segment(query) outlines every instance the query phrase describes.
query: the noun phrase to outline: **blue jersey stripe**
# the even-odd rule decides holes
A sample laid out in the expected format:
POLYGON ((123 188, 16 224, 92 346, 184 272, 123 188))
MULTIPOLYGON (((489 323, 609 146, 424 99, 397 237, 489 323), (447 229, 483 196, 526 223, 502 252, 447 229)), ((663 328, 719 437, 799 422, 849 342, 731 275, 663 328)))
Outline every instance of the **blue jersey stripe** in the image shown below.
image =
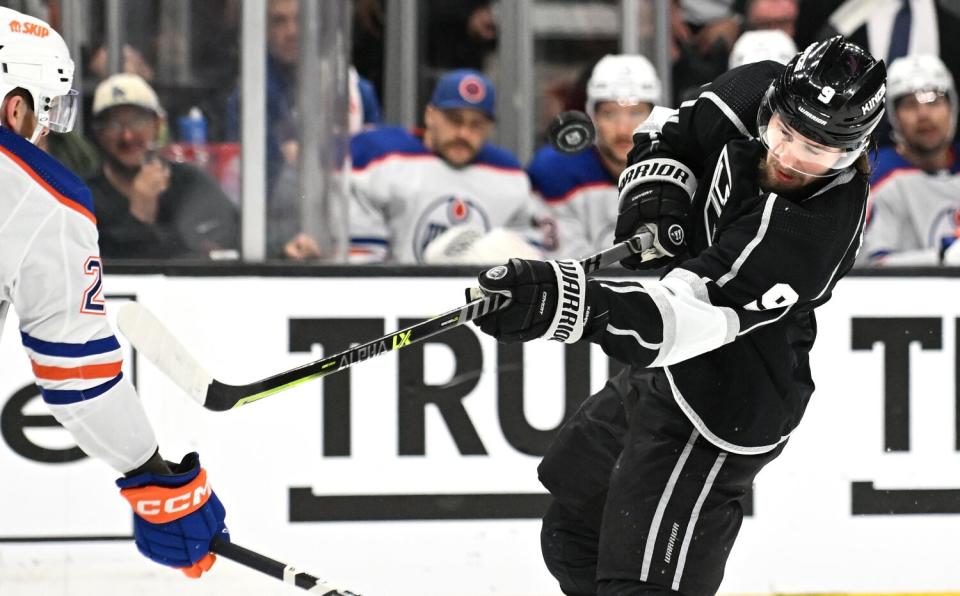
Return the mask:
POLYGON ((122 372, 115 377, 101 384, 91 388, 82 390, 54 390, 41 388, 43 400, 48 404, 61 405, 76 403, 98 397, 116 385, 124 377, 122 372))
POLYGON ((351 237, 351 243, 360 244, 372 244, 386 246, 389 244, 387 240, 383 238, 373 237, 351 237))
POLYGON ((112 335, 108 337, 90 341, 82 344, 72 343, 51 342, 35 338, 26 333, 21 331, 22 342, 24 346, 39 354, 58 357, 80 357, 96 355, 110 352, 121 348, 116 338, 112 335))
POLYGON ((14 154, 28 166, 37 176, 41 178, 66 200, 72 202, 88 213, 93 218, 94 206, 91 192, 83 181, 54 158, 25 139, 14 133, 5 127, 0 127, 0 146, 14 154))

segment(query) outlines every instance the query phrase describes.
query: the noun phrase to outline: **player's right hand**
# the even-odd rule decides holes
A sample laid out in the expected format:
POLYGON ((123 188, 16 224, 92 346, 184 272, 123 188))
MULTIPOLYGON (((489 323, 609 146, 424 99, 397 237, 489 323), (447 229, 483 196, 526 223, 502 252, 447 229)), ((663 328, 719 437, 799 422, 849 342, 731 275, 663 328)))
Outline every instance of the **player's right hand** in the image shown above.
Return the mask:
POLYGON ((212 540, 216 537, 229 541, 229 533, 225 525, 225 509, 207 481, 206 470, 200 467, 198 453, 190 453, 178 464, 170 464, 172 473, 168 475, 148 472, 116 480, 122 494, 134 509, 134 535, 137 548, 145 556, 158 563, 180 569, 189 577, 197 578, 212 566, 216 556, 209 551, 212 540))
POLYGON ((615 233, 615 241, 619 243, 637 235, 652 235, 651 247, 641 253, 629 256, 620 261, 623 266, 629 269, 654 269, 659 268, 687 252, 685 226, 690 208, 690 197, 684 189, 674 184, 661 182, 651 182, 633 187, 629 192, 621 196, 615 233))

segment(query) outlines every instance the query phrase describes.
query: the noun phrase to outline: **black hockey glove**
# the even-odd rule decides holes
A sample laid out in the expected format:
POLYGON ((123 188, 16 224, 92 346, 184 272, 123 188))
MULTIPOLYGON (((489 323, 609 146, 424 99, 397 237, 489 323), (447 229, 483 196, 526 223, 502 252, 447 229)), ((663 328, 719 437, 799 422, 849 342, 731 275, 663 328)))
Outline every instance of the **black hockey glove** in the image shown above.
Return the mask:
POLYGON ((630 269, 655 269, 663 266, 686 253, 686 226, 696 185, 692 172, 682 164, 674 160, 658 158, 641 161, 625 169, 620 178, 620 199, 614 241, 620 242, 638 234, 649 234, 651 247, 638 254, 620 260, 623 266, 630 269))
POLYGON ((591 314, 586 294, 587 286, 583 269, 576 260, 547 261, 525 260, 513 258, 505 265, 497 266, 485 271, 477 277, 482 292, 503 294, 511 299, 507 306, 475 320, 481 331, 505 343, 522 342, 545 336, 549 339, 571 343, 578 341, 583 335, 591 314))

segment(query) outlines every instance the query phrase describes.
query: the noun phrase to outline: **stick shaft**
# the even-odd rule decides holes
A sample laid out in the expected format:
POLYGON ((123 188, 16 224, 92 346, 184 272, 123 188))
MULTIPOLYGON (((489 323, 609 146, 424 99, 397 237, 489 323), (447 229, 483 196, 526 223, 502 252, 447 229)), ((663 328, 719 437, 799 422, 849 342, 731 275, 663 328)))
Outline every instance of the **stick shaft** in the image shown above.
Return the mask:
POLYGON ((226 540, 215 538, 211 544, 211 551, 221 556, 265 574, 308 591, 327 596, 360 596, 354 592, 335 587, 326 581, 311 574, 300 571, 289 565, 273 559, 226 540))
MULTIPOLYGON (((501 307, 505 300, 502 295, 491 294, 471 301, 459 307, 411 326, 340 352, 246 385, 228 385, 214 379, 210 385, 203 403, 204 407, 217 411, 234 408, 254 402, 304 382, 333 374, 365 360, 420 342, 450 329, 467 323, 501 307)), ((630 255, 641 252, 643 248, 640 237, 636 236, 594 255, 582 259, 580 263, 587 274, 611 265, 630 255)))
MULTIPOLYGON (((326 357, 245 385, 233 385, 222 382, 212 377, 166 327, 144 307, 134 302, 123 307, 118 316, 118 325, 136 349, 195 400, 209 410, 222 411, 248 404, 307 381, 338 372, 365 360, 421 342, 450 329, 467 323, 502 307, 507 300, 503 295, 493 294, 474 299, 459 307, 395 332, 326 357)), ((585 272, 589 274, 615 263, 632 254, 643 253, 643 238, 639 235, 579 261, 585 272)))

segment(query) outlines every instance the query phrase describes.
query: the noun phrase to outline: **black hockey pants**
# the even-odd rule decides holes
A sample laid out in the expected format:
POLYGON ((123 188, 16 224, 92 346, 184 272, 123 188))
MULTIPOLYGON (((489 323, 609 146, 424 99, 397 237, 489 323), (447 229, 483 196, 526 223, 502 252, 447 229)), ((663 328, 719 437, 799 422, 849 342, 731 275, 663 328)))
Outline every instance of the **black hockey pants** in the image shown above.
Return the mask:
POLYGON ((628 367, 588 399, 563 427, 538 468, 541 481, 555 498, 543 521, 541 544, 545 562, 566 595, 629 595, 678 594, 699 596, 715 594, 719 587, 727 558, 743 520, 743 508, 757 473, 781 452, 783 445, 760 455, 741 455, 722 450, 704 438, 675 403, 663 370, 628 367))

